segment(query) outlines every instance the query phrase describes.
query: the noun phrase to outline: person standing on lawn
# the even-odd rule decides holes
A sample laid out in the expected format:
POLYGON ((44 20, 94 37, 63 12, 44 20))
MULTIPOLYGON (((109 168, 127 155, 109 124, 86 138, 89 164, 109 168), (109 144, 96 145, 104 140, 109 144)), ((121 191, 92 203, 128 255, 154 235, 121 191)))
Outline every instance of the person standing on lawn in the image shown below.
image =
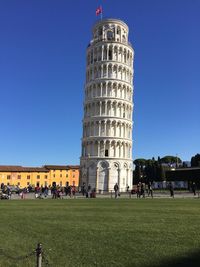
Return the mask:
POLYGON ((119 187, 117 183, 116 183, 114 187, 115 195, 115 200, 118 196, 119 192, 119 187))
POLYGON ((194 195, 195 197, 196 195, 196 193, 197 187, 194 181, 192 184, 192 191, 194 195))
POLYGON ((151 196, 153 199, 153 191, 152 184, 150 181, 148 184, 148 196, 151 196))
POLYGON ((170 181, 169 186, 170 196, 174 198, 174 189, 172 183, 170 181))

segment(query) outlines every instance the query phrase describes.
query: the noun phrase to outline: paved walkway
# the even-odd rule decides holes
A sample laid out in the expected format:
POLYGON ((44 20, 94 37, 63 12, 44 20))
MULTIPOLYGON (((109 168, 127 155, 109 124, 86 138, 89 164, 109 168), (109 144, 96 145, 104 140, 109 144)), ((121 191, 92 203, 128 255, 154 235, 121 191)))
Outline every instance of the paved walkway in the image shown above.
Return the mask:
MULTIPOLYGON (((197 193, 195 197, 194 194, 190 192, 185 192, 175 191, 174 196, 174 198, 200 198, 200 195, 197 193)), ((167 191, 165 192, 161 192, 155 191, 157 192, 154 192, 153 198, 171 198, 170 195, 171 194, 167 191)), ((124 199, 125 198, 137 199, 137 195, 136 194, 130 195, 130 194, 126 192, 127 193, 121 193, 120 198, 124 199)), ((96 198, 114 198, 114 193, 107 193, 105 194, 96 194, 96 198)), ((35 194, 33 193, 28 193, 25 195, 25 199, 35 199, 35 194)), ((12 194, 11 199, 12 200, 21 200, 21 197, 17 194, 12 194)), ((75 198, 80 199, 82 199, 86 197, 79 193, 77 193, 75 197, 75 198)), ((70 199, 70 197, 65 195, 64 194, 63 199, 70 199)), ((42 196, 42 198, 46 199, 50 199, 53 197, 51 196, 47 196, 46 198, 42 196)), ((151 198, 146 195, 146 198, 151 198)), ((73 199, 72 197, 71 199, 73 199)))

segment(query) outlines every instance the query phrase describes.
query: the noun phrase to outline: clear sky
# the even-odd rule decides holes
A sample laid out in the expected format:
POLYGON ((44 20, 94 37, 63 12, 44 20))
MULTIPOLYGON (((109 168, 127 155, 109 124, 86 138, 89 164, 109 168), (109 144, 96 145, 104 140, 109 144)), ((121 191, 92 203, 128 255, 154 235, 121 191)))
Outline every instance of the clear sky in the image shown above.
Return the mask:
POLYGON ((177 155, 183 160, 188 160, 200 150, 200 0, 101 0, 58 0, 0 0, 0 165, 11 165, 40 166, 46 164, 78 164, 81 151, 82 124, 83 112, 83 95, 84 89, 86 48, 91 38, 91 28, 97 19, 94 12, 99 5, 103 5, 103 17, 109 17, 122 19, 128 24, 130 31, 129 36, 135 50, 134 105, 133 154, 134 158, 148 158, 169 155, 177 155))

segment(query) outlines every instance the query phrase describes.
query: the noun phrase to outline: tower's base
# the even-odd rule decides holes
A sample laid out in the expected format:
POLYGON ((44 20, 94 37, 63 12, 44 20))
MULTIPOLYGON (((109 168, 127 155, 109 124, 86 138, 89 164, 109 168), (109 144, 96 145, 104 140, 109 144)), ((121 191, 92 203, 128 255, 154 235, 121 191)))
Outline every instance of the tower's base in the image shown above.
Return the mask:
POLYGON ((82 186, 84 182, 86 186, 91 185, 91 189, 95 189, 97 193, 98 192, 109 192, 114 189, 114 186, 117 182, 121 193, 127 191, 127 187, 132 188, 133 178, 132 164, 132 160, 120 159, 113 159, 109 158, 101 159, 95 158, 91 159, 87 158, 81 158, 81 164, 80 169, 81 173, 80 182, 80 186, 82 186))

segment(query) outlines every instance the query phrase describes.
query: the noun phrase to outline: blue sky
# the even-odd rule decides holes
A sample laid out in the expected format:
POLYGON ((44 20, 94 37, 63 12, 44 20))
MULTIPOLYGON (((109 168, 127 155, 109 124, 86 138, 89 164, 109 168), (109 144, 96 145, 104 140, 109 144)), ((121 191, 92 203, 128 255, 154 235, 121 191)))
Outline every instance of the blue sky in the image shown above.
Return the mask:
POLYGON ((194 0, 122 0, 107 0, 103 1, 87 0, 28 0, 0 0, 0 134, 0 165, 11 165, 40 166, 46 164, 79 164, 81 145, 86 48, 91 38, 91 28, 97 19, 94 12, 99 5, 103 5, 103 17, 109 17, 122 19, 129 25, 131 41, 135 51, 134 107, 133 152, 134 159, 142 157, 147 158, 169 155, 177 155, 183 160, 190 160, 191 156, 200 152, 200 50, 200 0, 194 0))

